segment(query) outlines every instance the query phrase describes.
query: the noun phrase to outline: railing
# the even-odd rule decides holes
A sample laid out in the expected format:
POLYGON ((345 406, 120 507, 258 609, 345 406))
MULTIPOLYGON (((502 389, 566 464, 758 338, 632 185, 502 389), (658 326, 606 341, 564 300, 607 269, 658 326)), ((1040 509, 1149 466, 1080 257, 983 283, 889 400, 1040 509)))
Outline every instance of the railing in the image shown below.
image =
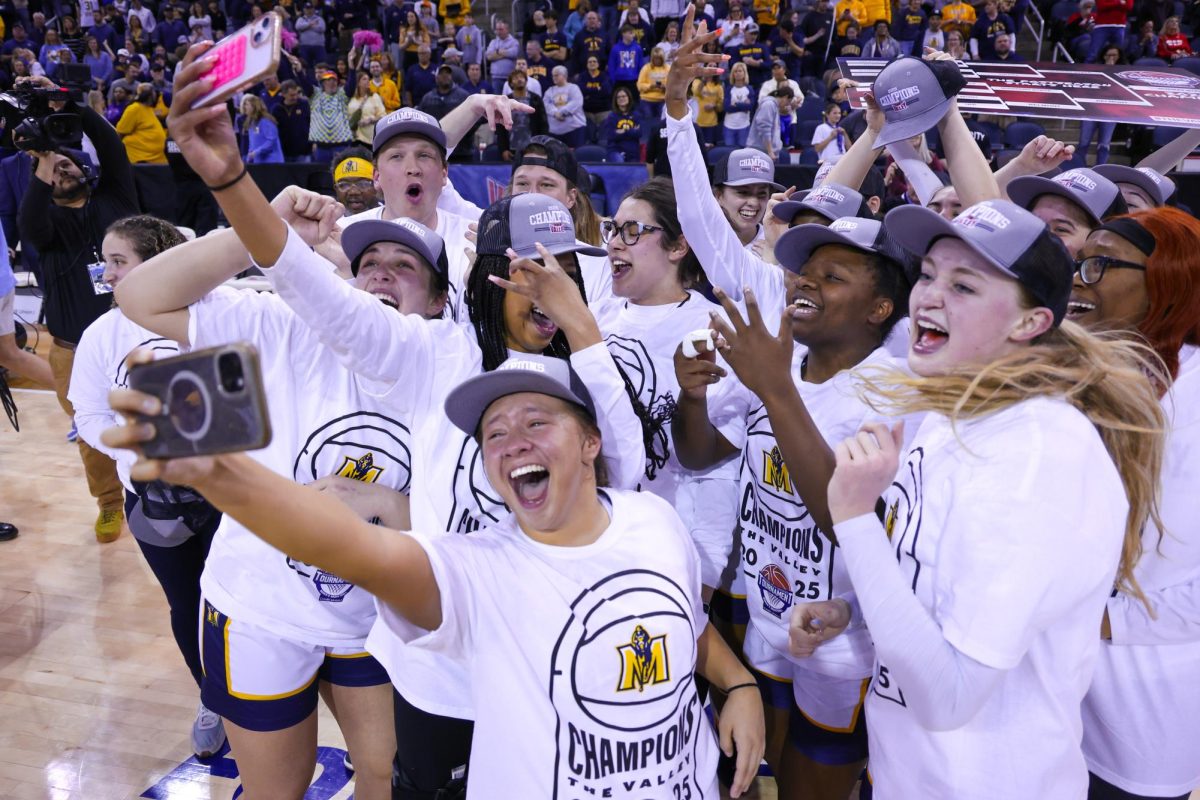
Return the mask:
POLYGON ((1069 52, 1061 42, 1056 42, 1052 56, 1052 61, 1057 62, 1060 52, 1067 63, 1075 63, 1074 59, 1069 52))
MULTIPOLYGON (((1036 19, 1038 25, 1038 29, 1035 34, 1037 41, 1037 61, 1041 61, 1042 51, 1045 39, 1046 23, 1045 19, 1036 4, 1031 2, 1029 10, 1036 19)), ((1028 13, 1025 20, 1028 24, 1028 13)))

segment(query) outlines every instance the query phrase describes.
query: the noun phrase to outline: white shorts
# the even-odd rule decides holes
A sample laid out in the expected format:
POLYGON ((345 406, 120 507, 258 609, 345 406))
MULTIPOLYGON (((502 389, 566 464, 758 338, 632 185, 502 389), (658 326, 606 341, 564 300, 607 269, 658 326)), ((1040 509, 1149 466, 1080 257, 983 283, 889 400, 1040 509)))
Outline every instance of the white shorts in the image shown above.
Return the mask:
POLYGON ((15 333, 14 309, 15 297, 15 289, 0 298, 0 336, 11 335, 15 333))

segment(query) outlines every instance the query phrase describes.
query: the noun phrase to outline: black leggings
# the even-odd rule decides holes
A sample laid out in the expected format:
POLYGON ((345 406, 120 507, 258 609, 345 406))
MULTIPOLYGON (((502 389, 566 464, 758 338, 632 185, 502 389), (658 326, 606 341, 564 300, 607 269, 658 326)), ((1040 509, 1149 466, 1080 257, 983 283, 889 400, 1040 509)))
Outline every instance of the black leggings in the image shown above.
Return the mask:
POLYGON ((1088 800, 1188 800, 1190 793, 1186 793, 1177 797, 1167 798, 1152 797, 1133 794, 1110 784, 1094 774, 1089 774, 1089 785, 1088 800))
POLYGON ((465 795, 465 769, 469 759, 474 721, 430 714, 414 706, 394 690, 394 714, 397 749, 396 776, 393 791, 393 800, 438 800, 459 797, 465 795), (452 784, 456 774, 462 774, 462 781, 452 784))
MULTIPOLYGON (((174 547, 155 546, 135 539, 166 597, 169 606, 172 634, 189 670, 199 687, 203 676, 199 648, 200 578, 211 543, 221 516, 216 514, 214 519, 194 536, 174 547)), ((130 519, 130 514, 139 497, 126 491, 125 507, 126 519, 130 519)))

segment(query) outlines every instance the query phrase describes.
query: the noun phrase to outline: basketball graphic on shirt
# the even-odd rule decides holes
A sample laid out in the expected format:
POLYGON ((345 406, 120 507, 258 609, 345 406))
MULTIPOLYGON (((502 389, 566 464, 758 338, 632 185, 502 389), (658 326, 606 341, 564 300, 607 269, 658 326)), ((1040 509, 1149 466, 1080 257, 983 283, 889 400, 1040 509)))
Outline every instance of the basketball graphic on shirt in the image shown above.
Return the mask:
POLYGON ((644 343, 636 339, 609 334, 605 339, 605 343, 612 357, 631 384, 639 400, 646 408, 651 418, 656 438, 660 441, 668 458, 670 453, 668 427, 675 411, 676 401, 670 391, 658 392, 659 381, 654 363, 644 343))
POLYGON ((453 478, 453 505, 445 529, 450 532, 468 533, 494 524, 507 514, 507 509, 502 499, 488 481, 484 468, 484 462, 478 443, 473 436, 464 436, 459 447, 459 455, 453 478))
POLYGON ((782 569, 777 564, 767 564, 760 572, 757 581, 764 609, 779 619, 791 607, 793 600, 793 593, 790 587, 790 582, 782 569))
POLYGON ((698 798, 697 786, 707 786, 708 778, 696 779, 696 749, 701 736, 709 735, 694 684, 697 625, 687 591, 674 581, 654 571, 634 569, 613 574, 583 591, 570 606, 572 612, 558 638, 552 656, 550 695, 558 718, 555 787, 555 798, 672 796, 671 787, 688 788, 698 798))

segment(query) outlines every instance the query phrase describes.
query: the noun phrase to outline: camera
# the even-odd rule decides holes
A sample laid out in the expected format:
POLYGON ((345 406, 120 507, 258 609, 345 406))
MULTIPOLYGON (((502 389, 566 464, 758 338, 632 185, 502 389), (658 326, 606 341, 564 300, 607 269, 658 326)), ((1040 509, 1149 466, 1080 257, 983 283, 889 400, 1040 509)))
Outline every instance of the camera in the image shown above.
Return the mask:
POLYGON ((87 64, 63 64, 58 67, 63 88, 51 89, 26 85, 18 86, 6 93, 0 94, 0 113, 17 149, 28 151, 50 151, 65 147, 79 149, 83 143, 82 119, 74 103, 83 101, 85 89, 91 84, 90 69, 87 64), (66 102, 60 111, 52 107, 51 102, 66 102))

